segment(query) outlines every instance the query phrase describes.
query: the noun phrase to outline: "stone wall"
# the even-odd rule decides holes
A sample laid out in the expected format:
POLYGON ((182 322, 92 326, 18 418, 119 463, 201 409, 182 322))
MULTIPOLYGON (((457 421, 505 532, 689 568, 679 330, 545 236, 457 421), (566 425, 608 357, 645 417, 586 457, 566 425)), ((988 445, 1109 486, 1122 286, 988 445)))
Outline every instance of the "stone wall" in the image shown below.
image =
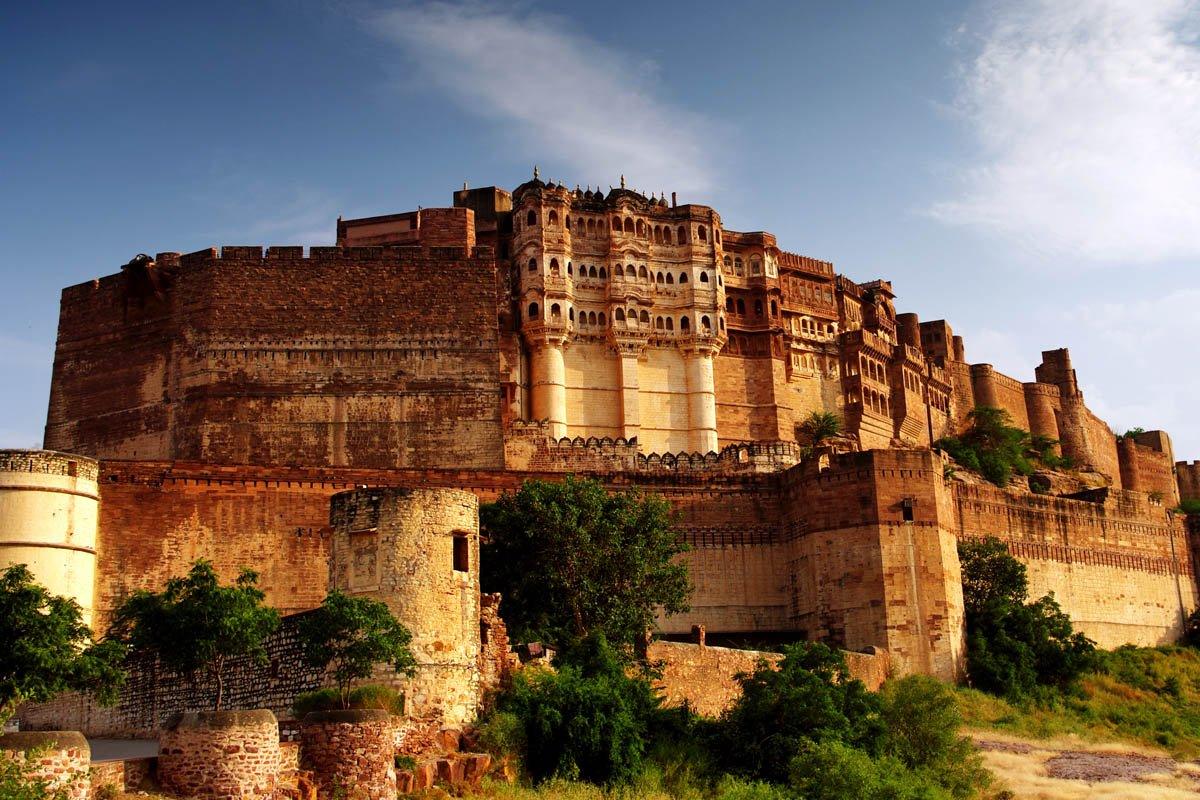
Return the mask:
POLYGON ((312 772, 317 789, 318 800, 328 800, 350 796, 364 800, 395 800, 397 790, 395 762, 395 724, 390 714, 382 710, 358 710, 309 713, 302 721, 301 766, 312 772))
POLYGON ((411 248, 312 248, 307 258, 300 247, 228 247, 182 255, 163 253, 154 264, 128 267, 122 272, 63 291, 46 438, 47 446, 104 458, 195 459, 217 464, 294 464, 380 467, 397 465, 498 467, 502 465, 496 313, 496 263, 491 248, 429 247, 411 248))
MULTIPOLYGON (((782 657, 779 653, 708 646, 703 644, 656 640, 647 648, 647 658, 662 667, 662 678, 655 683, 670 706, 686 702, 699 714, 712 717, 718 716, 740 697, 740 688, 735 675, 752 673, 760 661, 776 664, 782 657)), ((889 660, 886 652, 879 651, 874 653, 843 652, 851 678, 863 681, 869 690, 876 691, 889 676, 889 660)))
POLYGON ((273 797, 279 775, 279 738, 277 722, 269 711, 230 711, 180 714, 173 718, 159 734, 158 781, 166 791, 185 797, 210 798, 214 800, 247 800, 273 797))
POLYGON ((1200 461, 1187 462, 1181 461, 1175 464, 1177 476, 1179 494, 1181 500, 1200 500, 1200 461))
POLYGON ((45 781, 51 788, 64 790, 68 800, 88 800, 91 789, 89 774, 90 748, 85 738, 77 731, 23 732, 0 734, 0 758, 8 758, 24 766, 25 773, 33 778, 45 781))

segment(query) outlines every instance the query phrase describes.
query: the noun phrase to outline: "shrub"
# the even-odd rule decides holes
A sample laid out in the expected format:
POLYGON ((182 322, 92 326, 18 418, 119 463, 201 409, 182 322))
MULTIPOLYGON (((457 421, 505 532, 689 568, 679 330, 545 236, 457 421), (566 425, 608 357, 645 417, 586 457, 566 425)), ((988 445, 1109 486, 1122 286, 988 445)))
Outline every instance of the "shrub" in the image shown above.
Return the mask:
POLYGON ((1066 468, 1067 461, 1053 452, 1058 442, 1046 436, 1031 436, 1025 431, 1012 425, 1010 417, 1003 409, 980 406, 969 412, 970 427, 960 436, 941 438, 935 445, 944 450, 962 466, 979 473, 987 480, 999 486, 1006 486, 1014 474, 1029 476, 1034 472, 1034 463, 1039 462, 1050 468, 1066 468))
POLYGON ((293 710, 297 717, 315 711, 326 711, 346 708, 357 709, 382 709, 396 715, 403 715, 405 701, 404 694, 388 686, 378 685, 365 685, 350 690, 345 701, 341 692, 335 688, 325 688, 299 694, 293 702, 293 710))
POLYGON ((954 693, 944 684, 929 676, 913 675, 886 683, 880 693, 884 731, 879 748, 881 752, 896 759, 909 769, 926 774, 955 798, 968 798, 991 781, 972 742, 958 733, 963 722, 954 693))
POLYGON ((1082 634, 1074 631, 1072 623, 1050 594, 1028 604, 1026 568, 1008 553, 1007 546, 994 537, 980 542, 959 542, 967 632, 967 667, 971 684, 991 693, 1012 697, 1028 696, 1038 685, 1065 688, 1094 663, 1095 644, 1082 634))
POLYGON ((38 762, 43 752, 38 749, 33 749, 26 753, 26 759, 23 763, 4 756, 0 756, 0 797, 4 800, 68 800, 68 790, 64 787, 52 789, 48 781, 29 774, 27 765, 38 762))
POLYGON ((524 765, 533 779, 538 782, 553 778, 576 779, 602 785, 628 784, 641 772, 646 752, 647 731, 660 702, 646 679, 627 675, 621 659, 601 635, 595 635, 573 650, 568 661, 560 661, 557 671, 527 669, 516 674, 511 687, 497 698, 496 712, 511 715, 520 721, 521 736, 503 728, 510 722, 495 723, 510 741, 524 740, 524 765))
POLYGON ((812 446, 817 446, 826 440, 837 436, 841 433, 842 425, 840 417, 834 413, 814 411, 798 426, 798 430, 802 437, 812 446))
POLYGON ((1181 638, 1181 644, 1195 648, 1200 648, 1200 606, 1190 613, 1185 622, 1183 634, 1181 638))
POLYGON ((1179 511, 1185 514, 1200 516, 1200 498, 1183 499, 1179 505, 1179 511))
POLYGON ((900 761, 889 756, 873 759, 867 752, 850 747, 840 741, 807 742, 790 764, 789 784, 806 800, 950 800, 951 796, 927 775, 911 771, 900 761))
POLYGON ((850 678, 844 656, 822 644, 802 642, 785 647, 777 668, 763 660, 752 674, 737 676, 743 693, 723 717, 720 756, 729 771, 749 777, 781 783, 788 779, 790 762, 797 752, 814 741, 828 739, 840 740, 854 746, 872 747, 880 735, 879 701, 860 681, 850 678))

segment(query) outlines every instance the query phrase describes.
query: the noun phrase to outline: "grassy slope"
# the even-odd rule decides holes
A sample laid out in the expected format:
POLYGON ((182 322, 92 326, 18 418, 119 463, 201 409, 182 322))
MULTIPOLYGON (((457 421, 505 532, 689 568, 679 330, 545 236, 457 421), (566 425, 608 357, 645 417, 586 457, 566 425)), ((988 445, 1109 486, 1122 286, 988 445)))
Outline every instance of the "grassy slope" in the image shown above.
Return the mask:
POLYGON ((1016 705, 974 690, 959 689, 960 708, 969 727, 1000 730, 1023 737, 1042 739, 1074 735, 1090 741, 1122 741, 1163 748, 1182 760, 1200 757, 1200 651, 1187 648, 1158 648, 1125 648, 1101 655, 1100 668, 1084 677, 1078 695, 1058 696, 1047 702, 1016 705))

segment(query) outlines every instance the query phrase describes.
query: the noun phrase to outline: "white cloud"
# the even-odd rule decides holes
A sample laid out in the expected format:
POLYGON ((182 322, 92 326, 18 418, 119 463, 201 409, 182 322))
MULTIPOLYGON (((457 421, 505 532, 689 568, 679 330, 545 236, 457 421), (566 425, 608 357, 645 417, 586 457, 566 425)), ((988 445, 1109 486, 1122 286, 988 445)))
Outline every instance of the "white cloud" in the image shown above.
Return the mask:
POLYGON ((542 175, 573 183, 616 183, 621 173, 647 193, 660 191, 703 192, 712 186, 710 142, 716 125, 702 115, 667 103, 655 87, 655 66, 576 32, 555 16, 472 2, 441 2, 404 6, 376 13, 367 20, 371 30, 400 46, 419 66, 420 78, 448 92, 462 107, 507 125, 531 159, 569 171, 572 175, 542 175))
POLYGON ((1200 257, 1200 17, 1198 0, 1012 0, 989 4, 981 18, 974 54, 959 76, 958 106, 980 147, 976 160, 961 169, 958 196, 931 209, 937 219, 996 232, 1052 254, 1075 253, 1090 261, 1150 261, 1200 257))

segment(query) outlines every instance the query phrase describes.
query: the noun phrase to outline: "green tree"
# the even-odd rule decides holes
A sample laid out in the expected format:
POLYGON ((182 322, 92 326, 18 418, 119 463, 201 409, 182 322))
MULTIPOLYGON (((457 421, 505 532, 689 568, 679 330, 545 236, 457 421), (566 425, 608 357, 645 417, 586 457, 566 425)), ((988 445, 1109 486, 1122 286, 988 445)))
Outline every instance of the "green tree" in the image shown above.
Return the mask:
POLYGON ((298 631, 305 661, 312 667, 324 670, 332 669, 332 676, 337 686, 342 708, 349 708, 351 682, 369 677, 377 664, 388 663, 399 673, 412 675, 416 663, 410 648, 411 634, 392 614, 384 603, 361 597, 352 597, 334 589, 329 593, 320 607, 301 618, 298 631))
POLYGON ((653 624, 656 608, 670 614, 687 610, 691 588, 686 567, 675 558, 688 548, 673 529, 670 505, 660 497, 636 491, 608 493, 598 481, 568 477, 563 482, 526 481, 516 494, 505 493, 499 500, 480 509, 484 541, 480 575, 484 591, 502 593, 504 618, 517 639, 550 641, 564 646, 598 632, 624 651, 653 624))
POLYGON ((114 703, 126 676, 123 668, 124 648, 115 642, 93 642, 91 632, 82 620, 81 609, 74 600, 54 595, 37 583, 25 564, 7 567, 0 576, 0 727, 23 701, 44 702, 65 691, 90 691, 104 704, 114 703))
POLYGON ((829 412, 814 411, 799 425, 800 434, 807 439, 809 444, 815 447, 823 442, 840 434, 842 427, 841 420, 836 414, 829 412))
POLYGON ((1038 685, 1066 687, 1094 663, 1095 644, 1081 633, 1075 632, 1072 623, 1051 595, 1027 603, 1028 585, 1025 567, 1008 553, 1007 546, 996 538, 959 542, 959 554, 962 567, 968 652, 967 656, 968 676, 975 687, 1000 695, 1018 697, 1030 694, 1038 685))
POLYGON ((790 761, 806 744, 825 739, 839 740, 853 747, 872 748, 881 733, 880 708, 878 697, 867 691, 862 682, 851 678, 843 655, 822 644, 802 642, 787 646, 777 667, 765 661, 760 662, 752 674, 736 676, 742 690, 741 696, 722 718, 721 756, 730 771, 751 777, 780 783, 788 781, 790 761))
POLYGON ((224 678, 230 659, 245 657, 261 663, 266 661, 265 640, 279 625, 279 614, 274 610, 262 605, 265 595, 257 586, 257 573, 243 568, 233 585, 222 586, 210 561, 202 559, 195 562, 187 576, 170 578, 162 592, 138 590, 125 599, 115 612, 110 636, 129 645, 134 651, 154 654, 171 670, 194 677, 201 672, 207 672, 216 682, 215 709, 220 711, 224 695, 224 678))
MULTIPOLYGON (((586 781, 600 785, 629 784, 640 772, 646 755, 648 732, 661 703, 646 678, 629 674, 617 651, 598 633, 576 643, 567 660, 560 660, 555 671, 534 668, 518 671, 510 688, 498 698, 494 718, 510 727, 514 719, 521 730, 504 734, 505 742, 519 742, 526 767, 535 782, 553 778, 586 781)), ((498 726, 485 723, 484 727, 493 729, 498 726)))
MULTIPOLYGON (((963 466, 981 474, 989 481, 999 486, 1007 486, 1013 474, 1030 475, 1034 468, 1030 458, 1040 458, 1029 433, 1012 425, 1008 413, 1000 408, 978 406, 968 414, 969 427, 961 436, 941 438, 936 444, 963 466)), ((1040 439, 1036 445, 1046 448, 1053 446, 1040 439)))

